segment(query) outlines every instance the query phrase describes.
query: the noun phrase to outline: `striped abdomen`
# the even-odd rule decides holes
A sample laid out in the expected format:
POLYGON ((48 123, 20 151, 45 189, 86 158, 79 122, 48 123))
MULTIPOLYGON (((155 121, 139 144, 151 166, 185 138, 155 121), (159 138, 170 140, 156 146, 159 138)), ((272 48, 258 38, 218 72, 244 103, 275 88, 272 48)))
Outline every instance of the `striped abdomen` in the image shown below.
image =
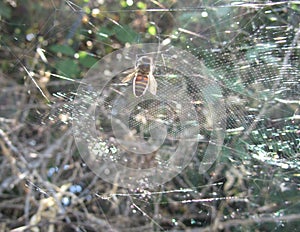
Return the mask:
POLYGON ((138 72, 134 80, 133 87, 134 94, 136 97, 140 97, 140 96, 144 95, 148 87, 149 83, 149 79, 147 74, 146 73, 138 72))

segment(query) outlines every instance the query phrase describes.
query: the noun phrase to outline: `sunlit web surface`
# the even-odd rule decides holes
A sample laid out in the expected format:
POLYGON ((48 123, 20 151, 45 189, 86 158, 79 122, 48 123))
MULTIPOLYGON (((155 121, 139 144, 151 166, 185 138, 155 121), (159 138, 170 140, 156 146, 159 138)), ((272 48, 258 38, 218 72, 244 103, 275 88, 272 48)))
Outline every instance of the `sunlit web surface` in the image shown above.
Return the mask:
MULTIPOLYGON (((1 52, 3 75, 1 72, 1 137, 13 156, 1 145, 4 155, 1 161, 1 176, 7 176, 0 189, 3 198, 14 203, 8 213, 1 207, 1 213, 8 223, 10 229, 26 225, 37 225, 44 228, 52 222, 57 231, 71 229, 82 231, 127 231, 200 230, 211 231, 225 229, 232 231, 258 230, 267 231, 299 231, 299 161, 300 146, 299 109, 299 5, 297 1, 259 1, 251 3, 244 1, 141 1, 51 1, 39 2, 40 8, 31 3, 23 8, 15 6, 13 1, 2 3, 1 34, 1 52), (159 44, 168 44, 190 52, 203 63, 222 89, 223 103, 226 107, 226 134, 219 160, 207 173, 200 175, 198 171, 205 148, 199 146, 196 154, 184 171, 161 187, 125 189, 116 187, 98 178, 83 162, 73 141, 71 126, 74 97, 81 80, 93 63, 115 50, 130 44, 149 42, 159 44), (18 198, 6 194, 17 190, 19 186, 24 186, 27 193, 18 198), (12 19, 5 9, 13 6, 12 19), (25 211, 13 205, 25 205, 25 211), (29 199, 34 199, 34 204, 29 203, 29 199), (12 173, 10 179, 7 173, 12 173)), ((203 126, 208 130, 210 125, 208 119, 203 126)), ((160 84, 165 81, 158 78, 160 84)), ((138 125, 131 124, 132 129, 138 125)))

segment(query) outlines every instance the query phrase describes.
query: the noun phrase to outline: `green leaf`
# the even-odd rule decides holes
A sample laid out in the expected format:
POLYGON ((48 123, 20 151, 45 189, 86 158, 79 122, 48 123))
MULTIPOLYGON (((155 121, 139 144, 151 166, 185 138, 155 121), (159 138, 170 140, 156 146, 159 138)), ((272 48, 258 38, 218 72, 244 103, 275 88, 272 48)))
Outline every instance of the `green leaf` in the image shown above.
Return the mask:
POLYGON ((4 17, 5 18, 10 18, 11 16, 11 8, 6 5, 2 2, 0 2, 0 16, 4 17))
POLYGON ((92 56, 86 52, 85 51, 81 51, 80 53, 79 51, 79 63, 84 66, 88 68, 92 67, 98 60, 96 59, 92 56))
POLYGON ((64 59, 66 60, 62 60, 58 62, 57 61, 56 67, 61 75, 63 75, 69 77, 75 77, 79 74, 80 70, 78 67, 78 65, 74 60, 70 59, 64 59))
POLYGON ((291 4, 291 9, 295 10, 295 11, 299 10, 298 4, 291 4))
POLYGON ((152 25, 148 27, 148 33, 151 35, 156 35, 157 34, 156 27, 152 25))
POLYGON ((72 56, 76 53, 75 52, 70 46, 66 45, 52 45, 49 49, 53 52, 57 53, 61 53, 68 56, 72 56))
POLYGON ((115 35, 118 40, 123 43, 129 42, 130 43, 134 42, 138 36, 138 35, 133 29, 126 25, 124 26, 119 26, 117 25, 114 27, 115 31, 115 35))
POLYGON ((139 1, 138 3, 137 1, 137 6, 140 10, 141 9, 145 10, 147 8, 147 4, 143 2, 139 1))
POLYGON ((105 41, 109 39, 109 37, 115 34, 114 30, 106 27, 102 27, 98 30, 97 35, 97 39, 102 40, 100 41, 105 41))

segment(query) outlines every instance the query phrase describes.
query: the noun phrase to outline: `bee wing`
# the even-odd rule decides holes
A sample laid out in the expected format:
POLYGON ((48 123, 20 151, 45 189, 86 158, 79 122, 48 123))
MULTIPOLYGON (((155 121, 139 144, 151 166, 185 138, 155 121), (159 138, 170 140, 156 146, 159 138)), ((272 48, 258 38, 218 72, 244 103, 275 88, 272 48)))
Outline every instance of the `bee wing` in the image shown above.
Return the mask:
POLYGON ((149 91, 154 95, 156 95, 157 89, 157 82, 152 74, 150 72, 149 77, 149 91))
POLYGON ((122 83, 124 83, 128 82, 135 77, 135 76, 137 72, 136 70, 134 71, 126 76, 126 77, 121 80, 122 83))

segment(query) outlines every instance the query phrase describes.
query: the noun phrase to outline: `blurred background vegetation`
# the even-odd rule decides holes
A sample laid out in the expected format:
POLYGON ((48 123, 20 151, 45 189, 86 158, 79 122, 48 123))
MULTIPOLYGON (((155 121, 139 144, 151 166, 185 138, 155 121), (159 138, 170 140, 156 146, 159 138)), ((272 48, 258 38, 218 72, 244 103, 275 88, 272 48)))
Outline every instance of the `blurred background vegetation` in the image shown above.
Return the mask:
POLYGON ((0 173, 1 177, 0 194, 0 231, 300 231, 300 159, 299 96, 300 91, 299 62, 300 6, 298 1, 253 1, 169 0, 71 0, 53 0, 49 1, 27 0, 5 0, 0 2, 0 103, 0 173), (218 162, 204 175, 197 174, 197 159, 174 179, 157 189, 123 189, 105 182, 92 173, 81 159, 73 140, 71 126, 71 103, 81 79, 92 66, 105 55, 130 44, 149 43, 167 43, 190 52, 206 65, 222 87, 227 113, 226 137, 218 162))

